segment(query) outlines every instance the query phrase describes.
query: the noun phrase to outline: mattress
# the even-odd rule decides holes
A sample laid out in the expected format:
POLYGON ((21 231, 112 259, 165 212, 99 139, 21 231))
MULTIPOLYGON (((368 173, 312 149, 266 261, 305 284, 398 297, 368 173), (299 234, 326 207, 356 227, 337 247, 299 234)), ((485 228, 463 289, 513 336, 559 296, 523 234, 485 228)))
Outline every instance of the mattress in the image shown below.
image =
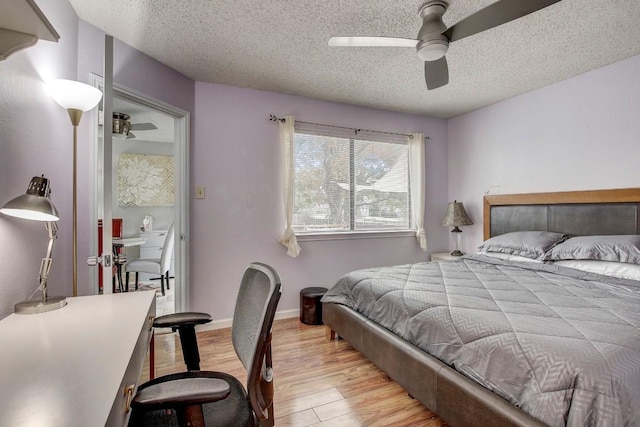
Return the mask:
POLYGON ((548 425, 595 426, 640 425, 640 282, 605 277, 553 265, 509 262, 480 256, 471 256, 455 261, 424 263, 359 270, 345 276, 324 296, 323 301, 346 305, 440 360, 548 425))

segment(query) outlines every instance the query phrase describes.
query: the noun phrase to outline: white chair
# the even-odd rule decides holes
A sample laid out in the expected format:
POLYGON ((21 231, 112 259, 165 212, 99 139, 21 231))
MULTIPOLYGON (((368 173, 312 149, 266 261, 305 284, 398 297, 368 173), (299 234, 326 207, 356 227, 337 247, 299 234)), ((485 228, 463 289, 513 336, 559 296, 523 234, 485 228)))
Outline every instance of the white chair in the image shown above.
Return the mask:
POLYGON ((162 250, 160 259, 137 259, 126 263, 125 267, 126 271, 126 287, 128 288, 130 272, 135 272, 135 289, 138 289, 139 272, 143 273, 156 274, 160 275, 162 296, 165 296, 165 280, 167 288, 169 288, 169 273, 171 260, 173 256, 175 236, 174 235, 174 226, 173 222, 169 228, 162 250))

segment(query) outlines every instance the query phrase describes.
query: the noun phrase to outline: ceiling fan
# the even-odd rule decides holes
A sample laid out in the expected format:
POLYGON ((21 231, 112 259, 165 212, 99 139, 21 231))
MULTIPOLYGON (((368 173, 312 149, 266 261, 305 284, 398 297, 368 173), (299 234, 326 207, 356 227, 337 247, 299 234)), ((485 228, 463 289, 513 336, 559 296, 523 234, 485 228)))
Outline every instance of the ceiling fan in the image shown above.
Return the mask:
POLYGON ((448 6, 447 2, 440 0, 431 0, 422 5, 419 11, 419 16, 423 19, 423 24, 419 31, 416 39, 388 37, 330 37, 328 46, 341 47, 410 47, 415 48, 420 59, 425 62, 425 79, 428 90, 436 89, 449 83, 448 66, 445 56, 450 43, 506 23, 542 9, 562 0, 500 0, 471 15, 447 29, 442 18, 448 6))
POLYGON ((112 133, 114 137, 126 139, 132 139, 137 137, 131 130, 154 130, 158 127, 152 123, 131 123, 129 114, 118 112, 113 112, 112 125, 112 133))

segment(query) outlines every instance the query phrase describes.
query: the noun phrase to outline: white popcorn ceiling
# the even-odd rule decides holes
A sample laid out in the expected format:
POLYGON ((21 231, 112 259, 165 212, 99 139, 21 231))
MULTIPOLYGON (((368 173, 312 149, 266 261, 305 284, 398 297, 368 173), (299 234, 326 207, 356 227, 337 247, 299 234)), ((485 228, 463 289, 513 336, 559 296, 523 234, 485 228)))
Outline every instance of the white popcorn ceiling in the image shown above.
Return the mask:
MULTIPOLYGON (((331 36, 373 35, 415 38, 421 25, 417 12, 424 0, 276 0, 259 2, 242 0, 70 0, 79 17, 174 69, 195 80, 297 95, 318 99, 445 118, 453 117, 522 93, 536 89, 635 55, 640 54, 640 0, 564 0, 545 9, 504 25, 452 43, 447 54, 451 83, 433 91, 426 91, 423 65, 412 48, 329 48, 326 43, 331 36)), ((495 0, 451 0, 443 21, 450 26, 495 0)))

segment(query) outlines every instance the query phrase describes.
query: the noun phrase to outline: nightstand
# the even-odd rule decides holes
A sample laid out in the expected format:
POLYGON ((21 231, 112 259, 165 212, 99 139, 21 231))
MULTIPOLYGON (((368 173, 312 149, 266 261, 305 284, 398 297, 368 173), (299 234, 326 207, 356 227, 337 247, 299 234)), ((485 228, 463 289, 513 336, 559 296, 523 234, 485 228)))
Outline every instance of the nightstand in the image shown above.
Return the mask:
POLYGON ((461 257, 452 255, 448 252, 443 252, 441 253, 432 253, 431 256, 431 261, 447 261, 459 259, 461 257))

